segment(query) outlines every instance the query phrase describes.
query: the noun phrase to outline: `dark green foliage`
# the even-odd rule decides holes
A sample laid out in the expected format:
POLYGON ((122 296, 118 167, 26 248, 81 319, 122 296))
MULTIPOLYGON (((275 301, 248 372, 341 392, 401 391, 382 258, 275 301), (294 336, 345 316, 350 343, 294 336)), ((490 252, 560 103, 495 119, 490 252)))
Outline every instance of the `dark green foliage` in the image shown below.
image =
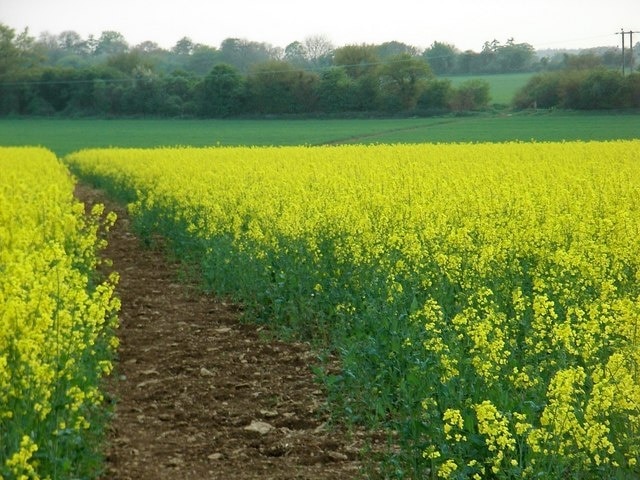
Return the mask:
POLYGON ((453 90, 449 103, 452 109, 457 112, 483 109, 487 106, 490 100, 490 88, 488 82, 478 79, 474 79, 463 82, 458 88, 453 90))
POLYGON ((514 105, 518 108, 552 108, 556 107, 569 109, 588 110, 634 108, 640 107, 640 73, 623 76, 620 72, 609 70, 601 67, 593 70, 572 69, 546 73, 534 76, 517 94, 514 100, 514 105))
POLYGON ((411 110, 415 109, 418 100, 421 94, 426 90, 428 82, 432 74, 427 64, 421 59, 417 57, 413 57, 408 53, 402 53, 388 59, 381 68, 381 75, 383 88, 382 92, 388 103, 393 106, 392 110, 400 111, 411 110))
POLYGON ((451 74, 455 72, 455 68, 456 58, 458 54, 456 48, 452 45, 436 41, 427 49, 423 52, 423 58, 427 61, 434 73, 441 75, 451 74))
POLYGON ((418 99, 418 108, 428 110, 444 111, 448 109, 449 105, 449 100, 452 94, 452 86, 450 80, 433 79, 427 83, 425 88, 418 99))
POLYGON ((321 112, 327 112, 331 113, 343 111, 351 111, 355 110, 354 103, 353 86, 353 82, 349 77, 343 67, 332 67, 322 72, 320 76, 320 80, 317 87, 318 107, 321 112))
MULTIPOLYGON (((85 40, 73 30, 56 35, 44 33, 36 41, 27 30, 17 35, 14 30, 0 23, 0 115, 131 117, 200 117, 216 118, 259 115, 378 115, 383 114, 408 115, 456 112, 487 109, 490 99, 484 83, 460 84, 455 78, 452 85, 434 78, 432 72, 449 75, 520 74, 546 69, 563 73, 534 78, 513 102, 518 107, 601 109, 637 106, 639 94, 635 77, 622 80, 610 71, 600 70, 588 77, 594 66, 601 69, 617 67, 615 49, 597 49, 576 55, 567 53, 536 59, 531 45, 510 40, 503 44, 496 40, 485 42, 480 52, 460 52, 452 45, 437 41, 424 51, 397 41, 375 45, 359 44, 334 48, 324 37, 309 37, 302 42, 292 42, 285 50, 263 43, 228 37, 218 48, 195 43, 186 36, 167 51, 150 40, 131 47, 119 32, 107 31, 85 40)), ((510 91, 496 94, 495 103, 505 106, 513 100, 510 91)))
POLYGON ((257 65, 247 78, 247 89, 249 110, 264 114, 303 113, 315 110, 315 88, 318 81, 318 75, 294 68, 286 61, 271 61, 257 65))
POLYGON ((244 85, 244 81, 237 69, 228 64, 221 64, 215 66, 203 81, 201 87, 202 97, 200 103, 200 113, 206 117, 225 117, 239 112, 242 104, 242 100, 244 85))

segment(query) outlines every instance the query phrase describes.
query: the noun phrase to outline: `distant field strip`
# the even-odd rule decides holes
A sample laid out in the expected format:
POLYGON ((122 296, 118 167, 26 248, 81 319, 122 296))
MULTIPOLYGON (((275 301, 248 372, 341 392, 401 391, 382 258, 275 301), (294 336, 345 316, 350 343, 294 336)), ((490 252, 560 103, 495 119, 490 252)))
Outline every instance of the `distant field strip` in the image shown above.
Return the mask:
POLYGON ((316 145, 344 143, 412 143, 538 141, 640 139, 640 118, 639 114, 548 112, 523 112, 512 114, 432 117, 428 118, 378 119, 234 120, 167 120, 139 119, 132 120, 68 119, 0 119, 0 146, 45 146, 61 157, 79 149, 119 147, 146 148, 168 146, 251 146, 316 145))
POLYGON ((640 467, 640 141, 593 142, 254 148, 86 150, 66 157, 74 171, 129 199, 139 232, 151 239, 156 232, 164 235, 178 256, 196 264, 206 288, 241 299, 252 316, 329 345, 340 355, 342 370, 323 377, 341 417, 394 431, 389 475, 398 478, 572 478, 639 478, 640 467))
POLYGON ((418 125, 387 129, 375 131, 368 133, 342 138, 332 140, 318 144, 315 146, 330 145, 354 144, 361 143, 368 143, 368 141, 374 141, 377 139, 384 138, 398 134, 418 135, 419 132, 437 126, 449 125, 454 123, 455 119, 448 119, 435 122, 430 122, 426 125, 418 125))

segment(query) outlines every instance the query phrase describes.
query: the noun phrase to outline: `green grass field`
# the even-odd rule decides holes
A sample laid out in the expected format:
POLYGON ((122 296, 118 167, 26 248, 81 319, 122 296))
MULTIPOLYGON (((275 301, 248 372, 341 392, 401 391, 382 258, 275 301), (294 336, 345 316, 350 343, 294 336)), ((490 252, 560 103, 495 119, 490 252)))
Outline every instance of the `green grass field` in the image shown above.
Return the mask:
POLYGON ((463 117, 448 116, 431 118, 352 120, 133 120, 0 119, 0 145, 37 145, 47 147, 60 156, 79 149, 95 147, 131 147, 243 145, 305 145, 359 143, 485 142, 523 141, 604 140, 640 138, 640 115, 607 113, 521 113, 510 115, 483 115, 463 117))
POLYGON ((517 91, 524 87, 531 77, 536 74, 529 72, 526 73, 498 74, 467 76, 450 76, 442 77, 449 79, 454 87, 458 87, 462 83, 471 79, 477 79, 486 81, 490 85, 491 104, 510 105, 517 91))

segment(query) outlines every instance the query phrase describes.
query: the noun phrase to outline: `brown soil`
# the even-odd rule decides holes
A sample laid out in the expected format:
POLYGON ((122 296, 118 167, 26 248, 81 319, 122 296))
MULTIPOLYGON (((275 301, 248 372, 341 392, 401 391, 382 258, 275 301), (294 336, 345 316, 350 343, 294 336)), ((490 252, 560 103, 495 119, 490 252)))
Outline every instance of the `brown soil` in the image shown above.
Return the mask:
POLYGON ((89 205, 98 201, 117 213, 119 219, 107 238, 109 245, 105 253, 121 276, 117 291, 122 303, 118 336, 121 342, 116 377, 109 382, 110 395, 117 400, 108 435, 106 479, 354 479, 363 477, 360 452, 366 439, 364 434, 330 427, 323 407, 326 402, 322 388, 314 379, 310 366, 315 363, 315 356, 306 344, 277 341, 258 326, 240 322, 238 307, 220 299, 200 293, 196 287, 177 281, 178 266, 169 264, 161 251, 143 248, 129 229, 129 219, 123 208, 105 198, 101 192, 79 184, 77 197, 89 205))

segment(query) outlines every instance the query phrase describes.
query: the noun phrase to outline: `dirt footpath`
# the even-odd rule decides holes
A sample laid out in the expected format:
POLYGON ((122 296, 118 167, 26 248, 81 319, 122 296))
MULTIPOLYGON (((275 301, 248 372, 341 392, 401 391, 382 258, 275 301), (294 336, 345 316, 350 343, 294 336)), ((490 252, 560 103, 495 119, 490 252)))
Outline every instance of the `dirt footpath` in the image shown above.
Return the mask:
POLYGON ((130 232, 127 214, 121 207, 107 200, 100 191, 81 185, 77 189, 77 198, 89 204, 99 201, 118 214, 119 219, 108 236, 109 246, 104 255, 113 260, 113 268, 121 275, 117 291, 122 301, 119 360, 116 376, 110 383, 110 390, 117 402, 109 433, 106 479, 231 479, 362 479, 360 454, 365 438, 363 434, 331 429, 323 412, 324 394, 309 369, 316 359, 306 344, 274 341, 258 326, 240 323, 238 308, 221 300, 200 294, 196 288, 177 281, 177 266, 168 264, 161 252, 142 248, 137 238, 130 232))

